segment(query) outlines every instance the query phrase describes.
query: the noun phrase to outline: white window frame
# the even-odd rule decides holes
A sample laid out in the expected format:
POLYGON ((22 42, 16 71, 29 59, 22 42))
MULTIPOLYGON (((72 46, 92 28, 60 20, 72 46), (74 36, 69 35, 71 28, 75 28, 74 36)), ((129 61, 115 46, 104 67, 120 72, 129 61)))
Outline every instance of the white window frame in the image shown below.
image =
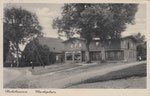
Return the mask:
POLYGON ((77 48, 77 45, 79 44, 75 44, 75 48, 77 48))
POLYGON ((82 47, 82 45, 83 44, 79 43, 79 47, 82 47))
POLYGON ((73 44, 71 44, 70 47, 73 48, 73 44))
POLYGON ((100 45, 99 44, 99 42, 96 42, 96 46, 100 45))

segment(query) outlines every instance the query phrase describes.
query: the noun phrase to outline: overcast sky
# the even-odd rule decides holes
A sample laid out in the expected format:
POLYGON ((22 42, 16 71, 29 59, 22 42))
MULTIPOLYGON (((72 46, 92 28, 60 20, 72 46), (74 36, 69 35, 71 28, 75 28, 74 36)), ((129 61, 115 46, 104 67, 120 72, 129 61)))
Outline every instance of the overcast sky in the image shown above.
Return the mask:
MULTIPOLYGON (((43 28, 43 30, 44 36, 49 37, 58 37, 57 32, 57 30, 52 28, 52 22, 54 18, 59 17, 61 16, 62 8, 62 6, 65 4, 43 4, 45 3, 40 4, 36 3, 37 4, 33 3, 27 3, 29 4, 25 3, 22 4, 20 3, 16 4, 10 4, 8 5, 7 3, 7 6, 14 6, 21 7, 29 11, 31 11, 37 14, 40 23, 43 28)), ((126 31, 121 34, 124 36, 126 36, 138 33, 139 32, 140 32, 145 35, 146 35, 146 5, 144 4, 139 4, 138 8, 138 12, 136 13, 135 20, 135 25, 128 25, 126 31)))

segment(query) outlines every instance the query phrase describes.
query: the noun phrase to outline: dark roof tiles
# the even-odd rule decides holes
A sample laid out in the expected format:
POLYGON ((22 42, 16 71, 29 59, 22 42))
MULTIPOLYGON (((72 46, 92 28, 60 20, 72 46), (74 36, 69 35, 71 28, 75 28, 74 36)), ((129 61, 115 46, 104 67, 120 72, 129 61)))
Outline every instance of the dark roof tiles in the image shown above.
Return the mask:
POLYGON ((50 51, 60 53, 63 51, 64 51, 64 46, 63 42, 62 44, 63 40, 58 38, 44 37, 39 37, 39 43, 42 45, 47 45, 49 47, 50 51))

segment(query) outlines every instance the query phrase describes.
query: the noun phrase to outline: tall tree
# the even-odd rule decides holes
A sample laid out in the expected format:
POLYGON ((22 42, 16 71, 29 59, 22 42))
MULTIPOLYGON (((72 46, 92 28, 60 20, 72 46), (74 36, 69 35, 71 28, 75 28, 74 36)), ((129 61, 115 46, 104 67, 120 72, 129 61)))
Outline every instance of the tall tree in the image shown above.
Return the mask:
MULTIPOLYGON (((63 34, 65 34, 66 37, 71 37, 75 34, 79 34, 80 36, 81 37, 85 39, 86 41, 87 52, 88 62, 90 62, 89 49, 89 45, 91 40, 95 37, 99 37, 101 41, 104 41, 109 38, 119 38, 122 32, 125 30, 127 22, 129 24, 133 24, 134 17, 136 12, 137 12, 137 4, 65 4, 63 8, 62 17, 63 18, 56 18, 53 23, 53 27, 56 28, 58 28, 58 33, 62 35, 63 34)), ((102 60, 105 60, 105 56, 103 44, 105 42, 102 42, 102 51, 101 49, 102 56, 102 60)))
POLYGON ((55 62, 56 58, 55 53, 54 53, 50 51, 48 46, 46 45, 41 45, 39 41, 39 38, 37 38, 35 39, 26 45, 26 46, 22 54, 22 59, 25 63, 24 67, 25 66, 31 66, 31 65, 30 64, 31 60, 33 65, 32 66, 43 66, 44 67, 46 65, 53 64, 55 62))
POLYGON ((134 36, 139 42, 144 43, 146 39, 145 35, 142 35, 140 32, 135 35, 134 36))
MULTIPOLYGON (((4 43, 3 49, 4 49, 3 53, 4 51, 3 55, 4 55, 3 61, 5 62, 10 48, 9 49, 10 43, 9 39, 8 39, 6 34, 4 34, 3 45, 4 43)), ((7 27, 5 26, 4 29, 5 31, 7 27)), ((5 25, 5 23, 3 24, 5 25)))
MULTIPOLYGON (((19 54, 21 54, 21 51, 19 46, 20 44, 24 44, 28 42, 34 38, 42 34, 41 29, 42 31, 42 27, 39 24, 37 16, 33 13, 30 12, 26 10, 21 8, 21 7, 19 8, 14 7, 10 8, 5 8, 4 11, 4 34, 6 34, 6 36, 10 42, 13 50, 14 50, 14 51, 16 55, 17 62, 17 66, 19 66, 19 54)), ((4 38, 5 40, 5 37, 4 38)))
POLYGON ((93 6, 94 8, 92 9, 94 16, 95 26, 97 27, 93 28, 96 36, 100 38, 101 42, 101 45, 102 49, 101 47, 102 60, 106 61, 105 60, 105 48, 104 44, 106 39, 117 39, 121 37, 121 32, 122 32, 126 29, 126 25, 129 24, 134 24, 134 21, 135 15, 138 9, 137 6, 139 5, 135 4, 105 4, 101 5, 97 5, 93 6), (97 12, 96 10, 97 8, 97 12))
POLYGON ((137 49, 137 56, 141 56, 142 59, 146 59, 146 54, 147 56, 146 52, 147 53, 146 47, 147 49, 146 38, 144 34, 143 36, 140 32, 138 33, 135 35, 134 34, 135 39, 137 39, 139 43, 138 42, 137 49))

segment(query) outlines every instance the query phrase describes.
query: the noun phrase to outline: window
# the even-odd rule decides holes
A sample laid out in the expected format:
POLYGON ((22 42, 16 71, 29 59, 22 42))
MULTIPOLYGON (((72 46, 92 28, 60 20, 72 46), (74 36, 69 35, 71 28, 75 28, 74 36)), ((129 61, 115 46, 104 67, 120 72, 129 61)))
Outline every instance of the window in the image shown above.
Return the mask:
POLYGON ((99 44, 99 42, 96 42, 96 46, 100 45, 99 44))
POLYGON ((131 48, 133 48, 133 44, 131 43, 130 42, 131 48))
POLYGON ((59 58, 60 57, 56 56, 56 60, 59 60, 59 58))
POLYGON ((124 40, 124 44, 126 47, 126 42, 124 40))
POLYGON ((121 51, 107 51, 106 53, 105 51, 106 60, 122 60, 123 58, 123 52, 121 51))
POLYGON ((67 56, 67 60, 72 60, 72 53, 68 53, 67 56))
POLYGON ((81 59, 81 53, 75 53, 74 56, 74 60, 80 61, 81 59))
POLYGON ((128 41, 128 50, 130 47, 130 43, 128 41))
POLYGON ((122 56, 121 52, 117 52, 117 56, 118 60, 119 60, 123 59, 121 58, 122 56))
POLYGON ((75 48, 77 48, 77 44, 75 44, 75 48))
POLYGON ((73 48, 73 44, 72 43, 70 47, 73 48))
POLYGON ((114 52, 110 52, 111 61, 112 60, 114 60, 114 52))
POLYGON ((129 57, 131 60, 132 56, 132 52, 129 52, 129 57))
POLYGON ((109 41, 108 44, 111 45, 111 41, 109 41))
POLYGON ((92 60, 101 60, 101 53, 98 51, 94 51, 90 52, 91 61, 92 60))
POLYGON ((80 42, 79 47, 82 47, 82 44, 80 42))

